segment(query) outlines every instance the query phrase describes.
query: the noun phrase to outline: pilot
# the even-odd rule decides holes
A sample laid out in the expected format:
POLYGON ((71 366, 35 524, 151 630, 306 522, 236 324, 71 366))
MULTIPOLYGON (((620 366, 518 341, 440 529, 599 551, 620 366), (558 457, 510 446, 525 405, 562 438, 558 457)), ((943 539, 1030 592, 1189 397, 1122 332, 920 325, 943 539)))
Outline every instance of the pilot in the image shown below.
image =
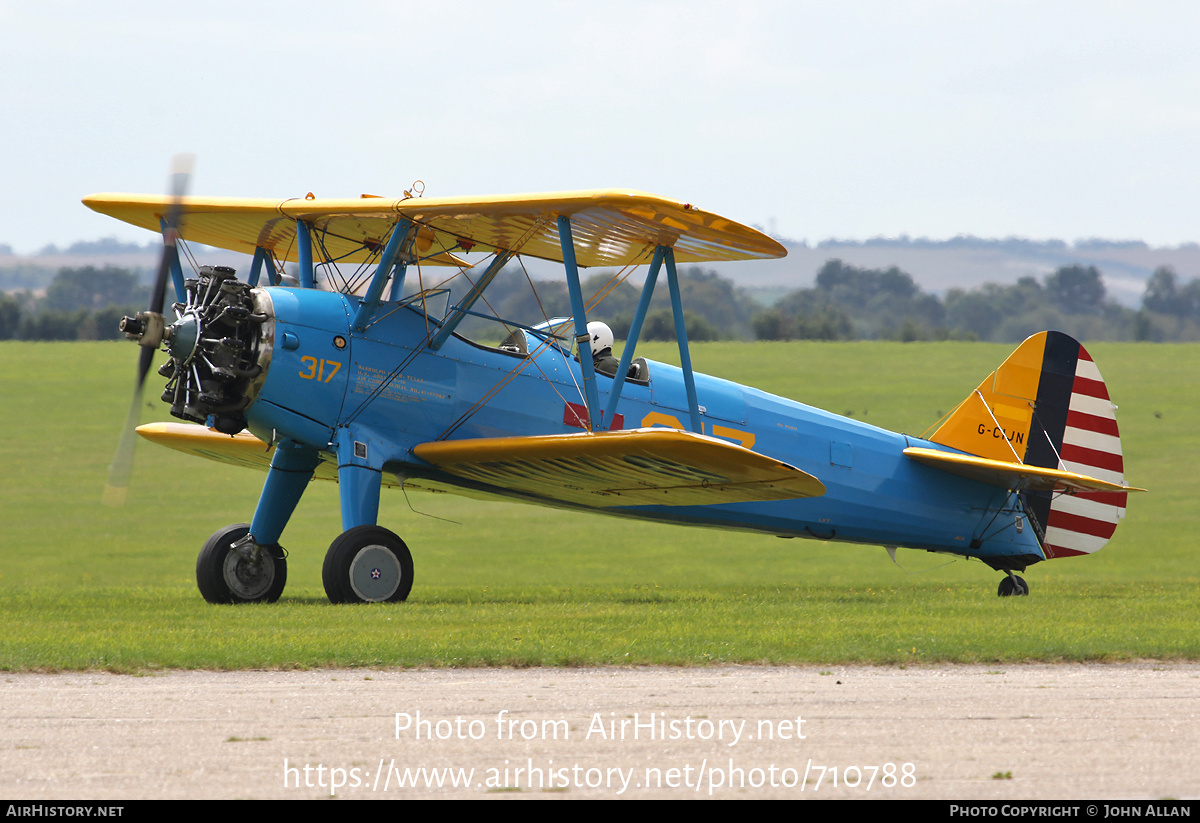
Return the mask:
MULTIPOLYGON (((613 356, 612 349, 614 339, 613 334, 609 326, 602 322, 594 321, 588 324, 587 329, 590 336, 590 345, 593 359, 594 371, 614 378, 620 364, 618 359, 613 356)), ((644 358, 638 358, 631 363, 627 373, 627 378, 642 381, 648 380, 648 364, 644 358)))
POLYGON ((590 344, 594 367, 595 371, 610 376, 615 376, 619 363, 618 359, 613 356, 612 351, 614 336, 609 326, 603 322, 593 321, 588 324, 587 329, 590 336, 590 344))

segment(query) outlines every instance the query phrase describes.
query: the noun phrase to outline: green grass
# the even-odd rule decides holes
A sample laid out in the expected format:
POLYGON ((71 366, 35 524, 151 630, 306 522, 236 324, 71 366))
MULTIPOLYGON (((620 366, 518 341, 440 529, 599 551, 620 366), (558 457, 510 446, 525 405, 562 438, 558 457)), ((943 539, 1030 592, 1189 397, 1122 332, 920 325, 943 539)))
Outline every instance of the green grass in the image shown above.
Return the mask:
MULTIPOLYGON (((1118 405, 1128 479, 1152 491, 1134 498, 1113 542, 1097 555, 1042 563, 1029 570, 1030 598, 996 598, 997 574, 981 564, 903 550, 895 567, 882 549, 685 528, 447 496, 385 494, 380 520, 403 536, 415 555, 417 581, 408 604, 339 608, 326 603, 319 576, 325 549, 341 527, 334 484, 313 484, 283 537, 289 556, 289 586, 278 605, 210 607, 194 589, 194 556, 207 535, 223 525, 250 519, 264 475, 213 464, 142 444, 126 508, 103 508, 99 497, 132 385, 136 352, 129 345, 0 343, 0 418, 7 423, 0 480, 0 670, 400 666, 785 663, 1200 659, 1195 558, 1200 446, 1194 410, 1200 407, 1200 345, 1098 344, 1089 346, 1118 405)), ((718 343, 693 347, 695 367, 889 428, 918 434, 965 396, 1012 347, 961 343, 718 343)), ((670 361, 674 347, 645 345, 638 354, 670 361)), ((167 419, 156 399, 142 420, 167 419)))

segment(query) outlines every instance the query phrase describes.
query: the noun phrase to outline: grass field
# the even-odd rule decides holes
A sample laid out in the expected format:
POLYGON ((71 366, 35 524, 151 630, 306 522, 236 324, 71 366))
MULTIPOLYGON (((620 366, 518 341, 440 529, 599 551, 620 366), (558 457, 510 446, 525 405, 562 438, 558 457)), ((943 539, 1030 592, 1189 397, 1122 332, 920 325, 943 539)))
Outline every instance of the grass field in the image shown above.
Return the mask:
MULTIPOLYGON (((666 526, 447 496, 385 494, 379 521, 404 537, 416 561, 416 584, 406 605, 336 606, 327 604, 319 577, 324 552, 341 527, 334 484, 313 484, 283 537, 289 552, 289 586, 278 605, 214 608, 200 598, 193 579, 196 552, 215 528, 250 519, 264 475, 212 464, 142 444, 128 503, 123 509, 104 508, 98 501, 131 390, 135 348, 119 343, 32 344, 0 342, 0 413, 4 422, 0 554, 0 669, 13 670, 462 665, 696 664, 737 661, 788 663, 1171 659, 1200 659, 1198 573, 1193 546, 1198 524, 1200 345, 1096 344, 1089 346, 1118 405, 1128 480, 1151 490, 1130 500, 1129 515, 1108 547, 1095 556, 1042 563, 1029 570, 1030 598, 996 598, 998 574, 979 563, 902 550, 894 566, 882 549, 666 526)), ((696 368, 895 430, 918 434, 963 398, 1012 347, 969 343, 795 343, 698 343, 692 351, 696 368)), ((646 345, 638 354, 670 361, 672 347, 646 345)), ((156 399, 142 420, 168 419, 156 399)), ((147 397, 157 396, 159 379, 152 375, 147 397)))

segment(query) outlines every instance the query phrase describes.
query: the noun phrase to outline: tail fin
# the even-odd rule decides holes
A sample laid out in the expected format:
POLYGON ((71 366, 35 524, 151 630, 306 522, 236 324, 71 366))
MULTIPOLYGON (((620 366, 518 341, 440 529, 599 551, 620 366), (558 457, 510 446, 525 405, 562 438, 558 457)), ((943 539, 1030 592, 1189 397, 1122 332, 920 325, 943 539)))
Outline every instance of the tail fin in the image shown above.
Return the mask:
MULTIPOLYGON (((1124 486, 1123 459, 1114 406, 1096 364, 1081 344, 1063 332, 1048 331, 1030 337, 960 405, 930 437, 933 442, 993 460, 1068 471, 1124 486)), ((1127 493, 1122 491, 1058 493, 1049 491, 1023 491, 1020 496, 1027 515, 1035 526, 1047 558, 1092 553, 1105 546, 1125 512, 1127 493)))

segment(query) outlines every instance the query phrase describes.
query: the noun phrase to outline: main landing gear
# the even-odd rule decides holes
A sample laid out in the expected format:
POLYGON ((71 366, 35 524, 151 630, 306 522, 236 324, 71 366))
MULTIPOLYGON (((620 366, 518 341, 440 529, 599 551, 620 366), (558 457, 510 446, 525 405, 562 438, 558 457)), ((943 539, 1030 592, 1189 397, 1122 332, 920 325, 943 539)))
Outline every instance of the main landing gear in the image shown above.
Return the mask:
MULTIPOLYGON (((322 576, 327 597, 334 603, 399 602, 406 600, 413 586, 413 559, 405 543, 388 529, 371 524, 349 529, 333 541, 325 559, 322 576)), ((225 527, 210 537, 199 554, 196 570, 198 588, 206 601, 217 604, 263 602, 275 602, 282 594, 287 578, 286 558, 280 545, 260 546, 249 539, 249 525, 239 524, 225 527)))
POLYGON ((281 595, 286 583, 287 569, 284 552, 279 545, 260 546, 249 539, 249 527, 246 523, 226 527, 213 534, 205 544, 197 559, 196 574, 198 588, 206 601, 217 604, 263 602, 275 602, 281 595))
POLYGON ((999 597, 1018 596, 1027 596, 1029 593, 1029 587, 1027 583, 1023 578, 1008 571, 1007 576, 1000 581, 997 593, 999 597))

